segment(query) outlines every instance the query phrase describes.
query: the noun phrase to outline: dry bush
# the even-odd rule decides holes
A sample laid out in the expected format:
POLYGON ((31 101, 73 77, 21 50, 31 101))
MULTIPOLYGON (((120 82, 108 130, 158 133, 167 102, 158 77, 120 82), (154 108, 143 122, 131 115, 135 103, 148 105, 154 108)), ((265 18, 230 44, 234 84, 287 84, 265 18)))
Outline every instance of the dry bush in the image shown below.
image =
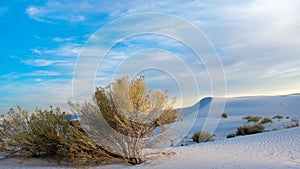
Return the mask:
POLYGON ((226 113, 222 113, 221 117, 222 115, 222 118, 228 118, 228 115, 226 113))
POLYGON ((140 76, 140 77, 131 81, 127 76, 117 80, 106 87, 100 87, 95 91, 93 102, 77 103, 69 103, 73 112, 79 114, 82 126, 92 138, 94 140, 105 149, 122 158, 130 164, 138 164, 144 162, 144 157, 142 153, 143 149, 150 145, 147 140, 151 140, 154 135, 154 130, 158 128, 168 128, 168 124, 172 123, 177 119, 179 111, 172 108, 172 103, 169 103, 167 93, 166 91, 148 90, 145 82, 144 81, 144 76, 140 76))
POLYGON ((271 118, 267 117, 265 117, 261 122, 261 124, 272 123, 273 122, 271 118))
POLYGON ((36 110, 36 112, 30 114, 29 112, 18 107, 19 112, 16 112, 11 108, 6 117, 2 116, 2 121, 0 127, 0 151, 6 154, 7 157, 17 155, 30 157, 33 156, 55 156, 58 162, 62 162, 66 160, 68 162, 73 162, 74 165, 86 165, 90 163, 99 163, 114 158, 102 149, 90 139, 80 126, 78 121, 72 121, 68 115, 60 111, 60 109, 42 110, 36 110))
POLYGON ((247 122, 255 122, 255 123, 262 119, 262 117, 260 116, 247 116, 242 118, 247 120, 247 122))
POLYGON ((197 131, 199 132, 195 132, 192 137, 193 141, 198 142, 196 143, 205 142, 212 141, 212 137, 211 133, 204 131, 197 131))
POLYGON ((260 124, 255 124, 253 125, 246 125, 240 126, 237 130, 236 136, 237 135, 246 135, 259 133, 264 132, 264 126, 260 124))
POLYGON ((277 118, 279 120, 283 119, 283 116, 279 115, 277 115, 272 118, 276 119, 277 118))
POLYGON ((236 133, 231 133, 227 135, 227 138, 231 138, 236 137, 236 133))

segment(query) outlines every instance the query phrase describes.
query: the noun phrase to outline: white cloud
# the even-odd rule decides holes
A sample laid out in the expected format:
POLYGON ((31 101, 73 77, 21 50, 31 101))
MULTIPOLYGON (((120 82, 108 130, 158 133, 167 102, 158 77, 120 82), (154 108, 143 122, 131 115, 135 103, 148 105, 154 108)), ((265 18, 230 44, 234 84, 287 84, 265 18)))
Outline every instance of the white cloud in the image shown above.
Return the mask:
POLYGON ((2 75, 1 78, 6 79, 13 79, 25 77, 43 77, 58 76, 62 74, 59 73, 54 71, 38 70, 33 72, 27 73, 20 73, 14 72, 2 75))
POLYGON ((85 19, 85 17, 83 15, 71 13, 70 15, 68 14, 71 9, 71 11, 75 11, 79 8, 77 7, 83 4, 82 3, 75 7, 74 4, 74 2, 72 6, 68 6, 68 2, 67 4, 62 2, 54 1, 48 1, 46 5, 44 6, 30 6, 26 9, 25 13, 32 19, 38 21, 44 22, 53 23, 54 20, 62 20, 72 22, 77 22, 84 21, 85 19))
POLYGON ((50 49, 43 49, 39 48, 31 49, 33 53, 35 53, 40 55, 44 55, 61 56, 66 56, 77 57, 79 54, 81 50, 82 46, 81 44, 73 43, 66 43, 68 44, 64 44, 56 48, 50 49))
POLYGON ((30 65, 40 67, 46 66, 57 65, 62 65, 63 63, 63 65, 67 63, 66 61, 62 60, 54 60, 38 59, 27 59, 29 60, 24 60, 23 63, 27 64, 25 65, 30 65))
POLYGON ((77 44, 66 44, 68 45, 64 45, 57 48, 56 49, 44 50, 43 53, 48 54, 52 54, 58 56, 72 56, 77 57, 81 50, 82 46, 83 45, 77 44))
POLYGON ((118 2, 90 0, 91 1, 63 1, 49 0, 45 5, 41 6, 30 6, 26 9, 26 13, 31 19, 39 21, 52 23, 58 21, 58 20, 70 22, 81 22, 86 21, 88 16, 92 15, 107 14, 118 11, 120 11, 115 14, 118 14, 127 8, 127 5, 122 4, 118 2))
POLYGON ((74 41, 78 38, 74 36, 70 37, 63 37, 65 38, 60 37, 56 37, 52 39, 54 42, 67 42, 74 41))

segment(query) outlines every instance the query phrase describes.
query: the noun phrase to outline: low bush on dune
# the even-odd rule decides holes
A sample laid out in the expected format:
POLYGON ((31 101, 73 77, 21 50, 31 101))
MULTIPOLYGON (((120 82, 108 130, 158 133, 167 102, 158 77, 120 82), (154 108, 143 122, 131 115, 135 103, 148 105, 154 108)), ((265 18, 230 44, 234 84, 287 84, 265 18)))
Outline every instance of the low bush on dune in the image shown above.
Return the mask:
POLYGON ((291 120, 292 124, 290 125, 285 125, 285 128, 288 129, 290 128, 299 127, 299 119, 292 118, 294 119, 291 120))
POLYGON ((231 138, 236 137, 236 133, 231 133, 227 135, 227 138, 231 138))
POLYGON ((85 165, 88 163, 100 163, 115 158, 92 141, 80 126, 78 121, 72 121, 68 115, 58 109, 44 110, 36 110, 36 112, 29 114, 27 110, 22 110, 19 106, 19 112, 16 112, 11 108, 6 117, 2 116, 2 122, 0 126, 0 151, 6 154, 7 157, 18 155, 27 157, 38 156, 52 156, 56 158, 58 162, 65 161, 71 162, 75 165, 85 165))
POLYGON ((271 118, 267 117, 263 118, 265 119, 262 119, 261 123, 260 121, 261 124, 272 123, 273 122, 271 118))
POLYGON ((274 119, 278 119, 279 120, 283 119, 283 116, 279 115, 277 115, 272 118, 274 119))
POLYGON ((261 120, 263 118, 260 116, 247 116, 242 118, 248 121, 246 122, 255 122, 255 123, 261 120))
POLYGON ((226 113, 222 113, 221 117, 222 115, 222 118, 228 118, 228 115, 226 113))
POLYGON ((208 132, 204 131, 197 131, 199 132, 195 132, 192 137, 193 141, 197 142, 198 143, 212 141, 212 134, 208 132))
POLYGON ((260 124, 255 124, 253 125, 245 125, 241 126, 238 128, 237 129, 236 135, 246 135, 259 133, 264 132, 264 126, 260 124))

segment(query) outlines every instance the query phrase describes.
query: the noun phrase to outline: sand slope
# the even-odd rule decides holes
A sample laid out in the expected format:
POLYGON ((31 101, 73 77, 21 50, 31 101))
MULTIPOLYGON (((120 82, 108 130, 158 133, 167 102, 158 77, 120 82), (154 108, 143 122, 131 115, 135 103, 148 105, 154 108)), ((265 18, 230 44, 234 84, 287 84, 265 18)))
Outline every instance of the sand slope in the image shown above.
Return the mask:
MULTIPOLYGON (((99 169, 110 169, 115 168, 119 169, 123 168, 132 169, 184 169, 182 168, 191 169, 300 169, 300 127, 295 128, 259 134, 247 136, 243 136, 230 139, 215 141, 207 143, 193 145, 185 147, 178 147, 170 150, 169 155, 165 155, 161 154, 148 157, 148 161, 144 164, 135 166, 129 166, 125 164, 118 164, 93 167, 99 169)), ((49 161, 40 159, 29 159, 21 161, 20 159, 2 159, 0 162, 0 168, 6 169, 13 168, 73 168, 64 166, 60 167, 49 161)))
POLYGON ((180 169, 184 168, 191 169, 246 169, 300 169, 300 127, 295 128, 247 136, 238 137, 230 139, 224 140, 201 144, 198 144, 187 147, 179 147, 172 150, 175 154, 168 157, 161 156, 162 159, 138 166, 129 167, 127 168, 166 169, 180 169))

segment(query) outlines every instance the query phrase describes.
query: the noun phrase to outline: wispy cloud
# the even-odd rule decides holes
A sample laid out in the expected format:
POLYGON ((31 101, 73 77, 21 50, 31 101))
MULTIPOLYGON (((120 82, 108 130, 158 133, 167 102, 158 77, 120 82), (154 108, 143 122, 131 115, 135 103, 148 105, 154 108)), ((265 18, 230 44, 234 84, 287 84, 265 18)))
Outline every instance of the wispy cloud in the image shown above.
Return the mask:
POLYGON ((41 77, 58 76, 62 74, 59 73, 54 71, 38 70, 30 73, 21 73, 13 72, 6 74, 2 75, 1 78, 6 79, 15 79, 25 77, 41 77))
POLYGON ((74 3, 70 6, 71 3, 66 2, 66 3, 58 1, 48 1, 46 5, 44 6, 29 6, 26 10, 25 12, 31 19, 43 22, 53 23, 53 20, 57 20, 55 19, 62 20, 72 22, 79 22, 85 20, 85 17, 82 15, 77 13, 77 12, 69 14, 68 15, 68 11, 75 11, 79 8, 77 7, 85 4, 81 3, 81 4, 74 3), (77 4, 76 6, 74 5, 77 4))
MULTIPOLYGON (((65 44, 58 46, 60 47, 50 49, 44 48, 37 48, 31 49, 32 52, 41 55, 45 55, 60 56, 64 56, 77 57, 80 52, 83 45, 75 43, 65 43, 65 44)), ((62 38, 61 40, 63 40, 62 38)))
POLYGON ((50 54, 58 56, 70 56, 77 57, 81 50, 82 46, 81 44, 67 44, 62 46, 61 46, 55 49, 44 50, 43 53, 48 54, 50 54))
POLYGON ((64 65, 68 63, 67 61, 63 60, 54 60, 38 59, 26 59, 28 60, 23 60, 23 63, 27 65, 35 66, 40 67, 46 66, 59 65, 57 66, 61 65, 64 65))
POLYGON ((52 39, 54 42, 67 42, 74 41, 78 38, 74 36, 71 37, 56 37, 52 39))

